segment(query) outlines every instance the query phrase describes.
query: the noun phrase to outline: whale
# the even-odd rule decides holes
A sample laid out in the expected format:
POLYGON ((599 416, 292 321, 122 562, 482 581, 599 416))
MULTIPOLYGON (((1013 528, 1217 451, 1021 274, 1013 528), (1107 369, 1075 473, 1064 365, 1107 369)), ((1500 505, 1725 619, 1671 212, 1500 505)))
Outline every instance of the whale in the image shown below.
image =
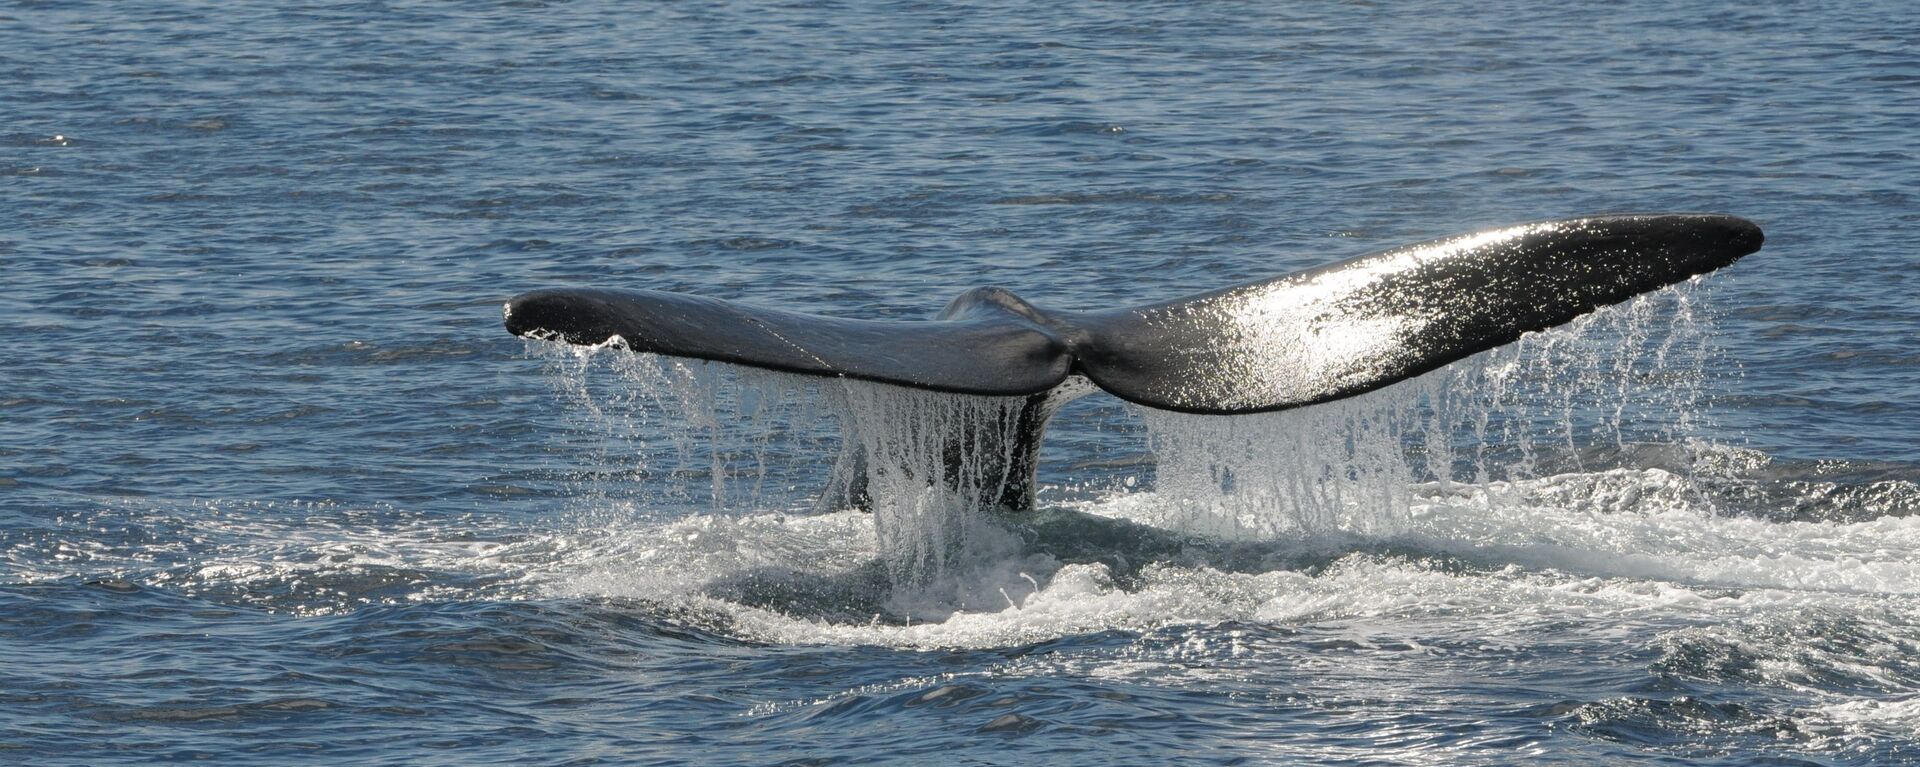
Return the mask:
MULTIPOLYGON (((962 292, 929 320, 832 318, 674 292, 590 287, 540 289, 515 296, 504 305, 505 329, 518 336, 721 362, 811 376, 853 379, 947 393, 1022 398, 1016 419, 950 437, 949 461, 998 462, 990 475, 1004 477, 988 501, 1012 512, 1033 509, 1037 458, 1047 422, 1065 403, 1100 390, 1142 407, 1205 415, 1247 414, 1312 406, 1380 389, 1616 303, 1722 268, 1760 249, 1765 238, 1756 223, 1716 212, 1579 216, 1493 228, 1373 252, 1300 272, 1134 307, 1081 311, 1044 309, 1001 287, 980 287, 962 292)), ((867 506, 863 448, 848 439, 824 500, 828 505, 867 506)))

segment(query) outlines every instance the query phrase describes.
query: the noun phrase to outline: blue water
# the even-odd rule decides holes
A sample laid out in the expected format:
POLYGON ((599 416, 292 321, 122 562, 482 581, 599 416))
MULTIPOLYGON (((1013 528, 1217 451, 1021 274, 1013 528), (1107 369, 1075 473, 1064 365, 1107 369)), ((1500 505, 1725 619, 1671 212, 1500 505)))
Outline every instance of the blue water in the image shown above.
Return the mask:
POLYGON ((1911 238, 1920 222, 1920 17, 1903 3, 990 3, 633 4, 585 1, 483 3, 8 3, 0 13, 0 704, 0 761, 16 764, 820 764, 933 761, 976 764, 1920 764, 1920 315, 1911 238), (1506 392, 1499 355, 1322 416, 1266 416, 1236 427, 1161 420, 1095 396, 1063 415, 1042 467, 1042 511, 929 586, 896 578, 867 515, 808 507, 832 454, 825 445, 660 416, 661 391, 620 361, 526 346, 500 329, 500 304, 519 291, 573 284, 667 289, 846 317, 924 317, 965 288, 994 283, 1061 310, 1145 303, 1479 227, 1576 214, 1667 209, 1733 212, 1767 229, 1765 250, 1684 290, 1533 344, 1530 385, 1610 390, 1614 405, 1506 392), (1511 403, 1481 431, 1455 423, 1459 483, 1395 464, 1359 424, 1416 415, 1460 388, 1511 403), (1367 488, 1324 525, 1235 489, 1275 485, 1317 460, 1367 488), (670 457, 703 450, 749 456, 727 492, 670 457), (1196 500, 1175 469, 1228 465, 1236 481, 1196 500))

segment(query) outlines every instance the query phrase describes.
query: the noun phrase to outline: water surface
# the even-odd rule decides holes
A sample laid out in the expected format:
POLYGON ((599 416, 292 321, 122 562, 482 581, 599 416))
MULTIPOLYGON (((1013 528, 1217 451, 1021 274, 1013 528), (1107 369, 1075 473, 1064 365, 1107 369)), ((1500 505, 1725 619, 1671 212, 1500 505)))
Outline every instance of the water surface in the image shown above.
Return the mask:
POLYGON ((1892 764, 1920 761, 1920 470, 1914 260, 1920 21, 1902 4, 1484 4, 610 3, 12 3, 0 8, 0 331, 0 746, 24 763, 725 764, 890 762, 1149 764, 1892 764), (528 348, 499 329, 499 305, 522 289, 585 285, 670 289, 845 317, 926 317, 960 290, 991 283, 1068 311, 1150 302, 1483 226, 1587 213, 1665 210, 1734 212, 1766 227, 1766 250, 1683 291, 1346 407, 1230 425, 1161 420, 1100 396, 1073 406, 1048 442, 1040 515, 979 536, 953 577, 903 588, 866 515, 810 507, 830 463, 834 421, 794 416, 794 433, 660 417, 659 390, 621 362, 528 348), (1444 463, 1400 457, 1398 424, 1458 391, 1470 395, 1433 443, 1453 446, 1444 463), (711 448, 743 462, 713 501, 711 448))

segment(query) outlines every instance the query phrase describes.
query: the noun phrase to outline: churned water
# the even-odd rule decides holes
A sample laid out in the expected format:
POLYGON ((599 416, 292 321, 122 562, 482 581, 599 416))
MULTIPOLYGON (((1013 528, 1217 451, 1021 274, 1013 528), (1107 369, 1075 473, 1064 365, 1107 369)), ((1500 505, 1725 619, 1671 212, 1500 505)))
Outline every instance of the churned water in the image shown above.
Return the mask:
POLYGON ((940 3, 632 4, 580 2, 6 3, 0 16, 0 762, 11 764, 844 764, 1545 764, 1884 765, 1920 763, 1920 311, 1911 237, 1920 224, 1920 18, 1904 3, 940 3), (1763 224, 1767 248, 1730 269, 1381 392, 1305 411, 1225 419, 1137 411, 1095 394, 1063 410, 1042 453, 1040 510, 1017 518, 977 513, 967 499, 990 475, 931 484, 932 429, 991 431, 1007 404, 518 341, 500 329, 501 302, 524 289, 585 285, 669 289, 843 317, 927 317, 961 290, 990 283, 1067 311, 1146 303, 1480 227, 1580 213, 1726 211, 1763 224), (873 513, 818 504, 850 439, 876 455, 873 513))

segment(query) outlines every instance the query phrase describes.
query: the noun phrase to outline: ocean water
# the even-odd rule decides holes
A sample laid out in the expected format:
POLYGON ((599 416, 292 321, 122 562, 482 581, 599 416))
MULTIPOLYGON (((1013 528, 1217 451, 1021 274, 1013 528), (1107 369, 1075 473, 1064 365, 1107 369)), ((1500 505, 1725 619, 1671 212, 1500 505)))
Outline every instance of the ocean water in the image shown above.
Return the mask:
POLYGON ((172 2, 0 4, 0 762, 11 764, 779 764, 1920 765, 1920 311, 1912 235, 1920 226, 1920 17, 1903 3, 1052 3, 172 2), (500 328, 501 302, 524 289, 586 285, 674 290, 843 317, 926 317, 962 289, 995 284, 1061 310, 1148 303, 1480 227, 1577 214, 1675 210, 1733 212, 1766 228, 1766 248, 1726 270, 1390 389, 1316 409, 1243 418, 1173 417, 1090 396, 1063 411, 1045 448, 1039 511, 1004 519, 902 485, 872 514, 815 505, 847 423, 910 443, 917 425, 991 416, 1002 404, 519 341, 500 328))

